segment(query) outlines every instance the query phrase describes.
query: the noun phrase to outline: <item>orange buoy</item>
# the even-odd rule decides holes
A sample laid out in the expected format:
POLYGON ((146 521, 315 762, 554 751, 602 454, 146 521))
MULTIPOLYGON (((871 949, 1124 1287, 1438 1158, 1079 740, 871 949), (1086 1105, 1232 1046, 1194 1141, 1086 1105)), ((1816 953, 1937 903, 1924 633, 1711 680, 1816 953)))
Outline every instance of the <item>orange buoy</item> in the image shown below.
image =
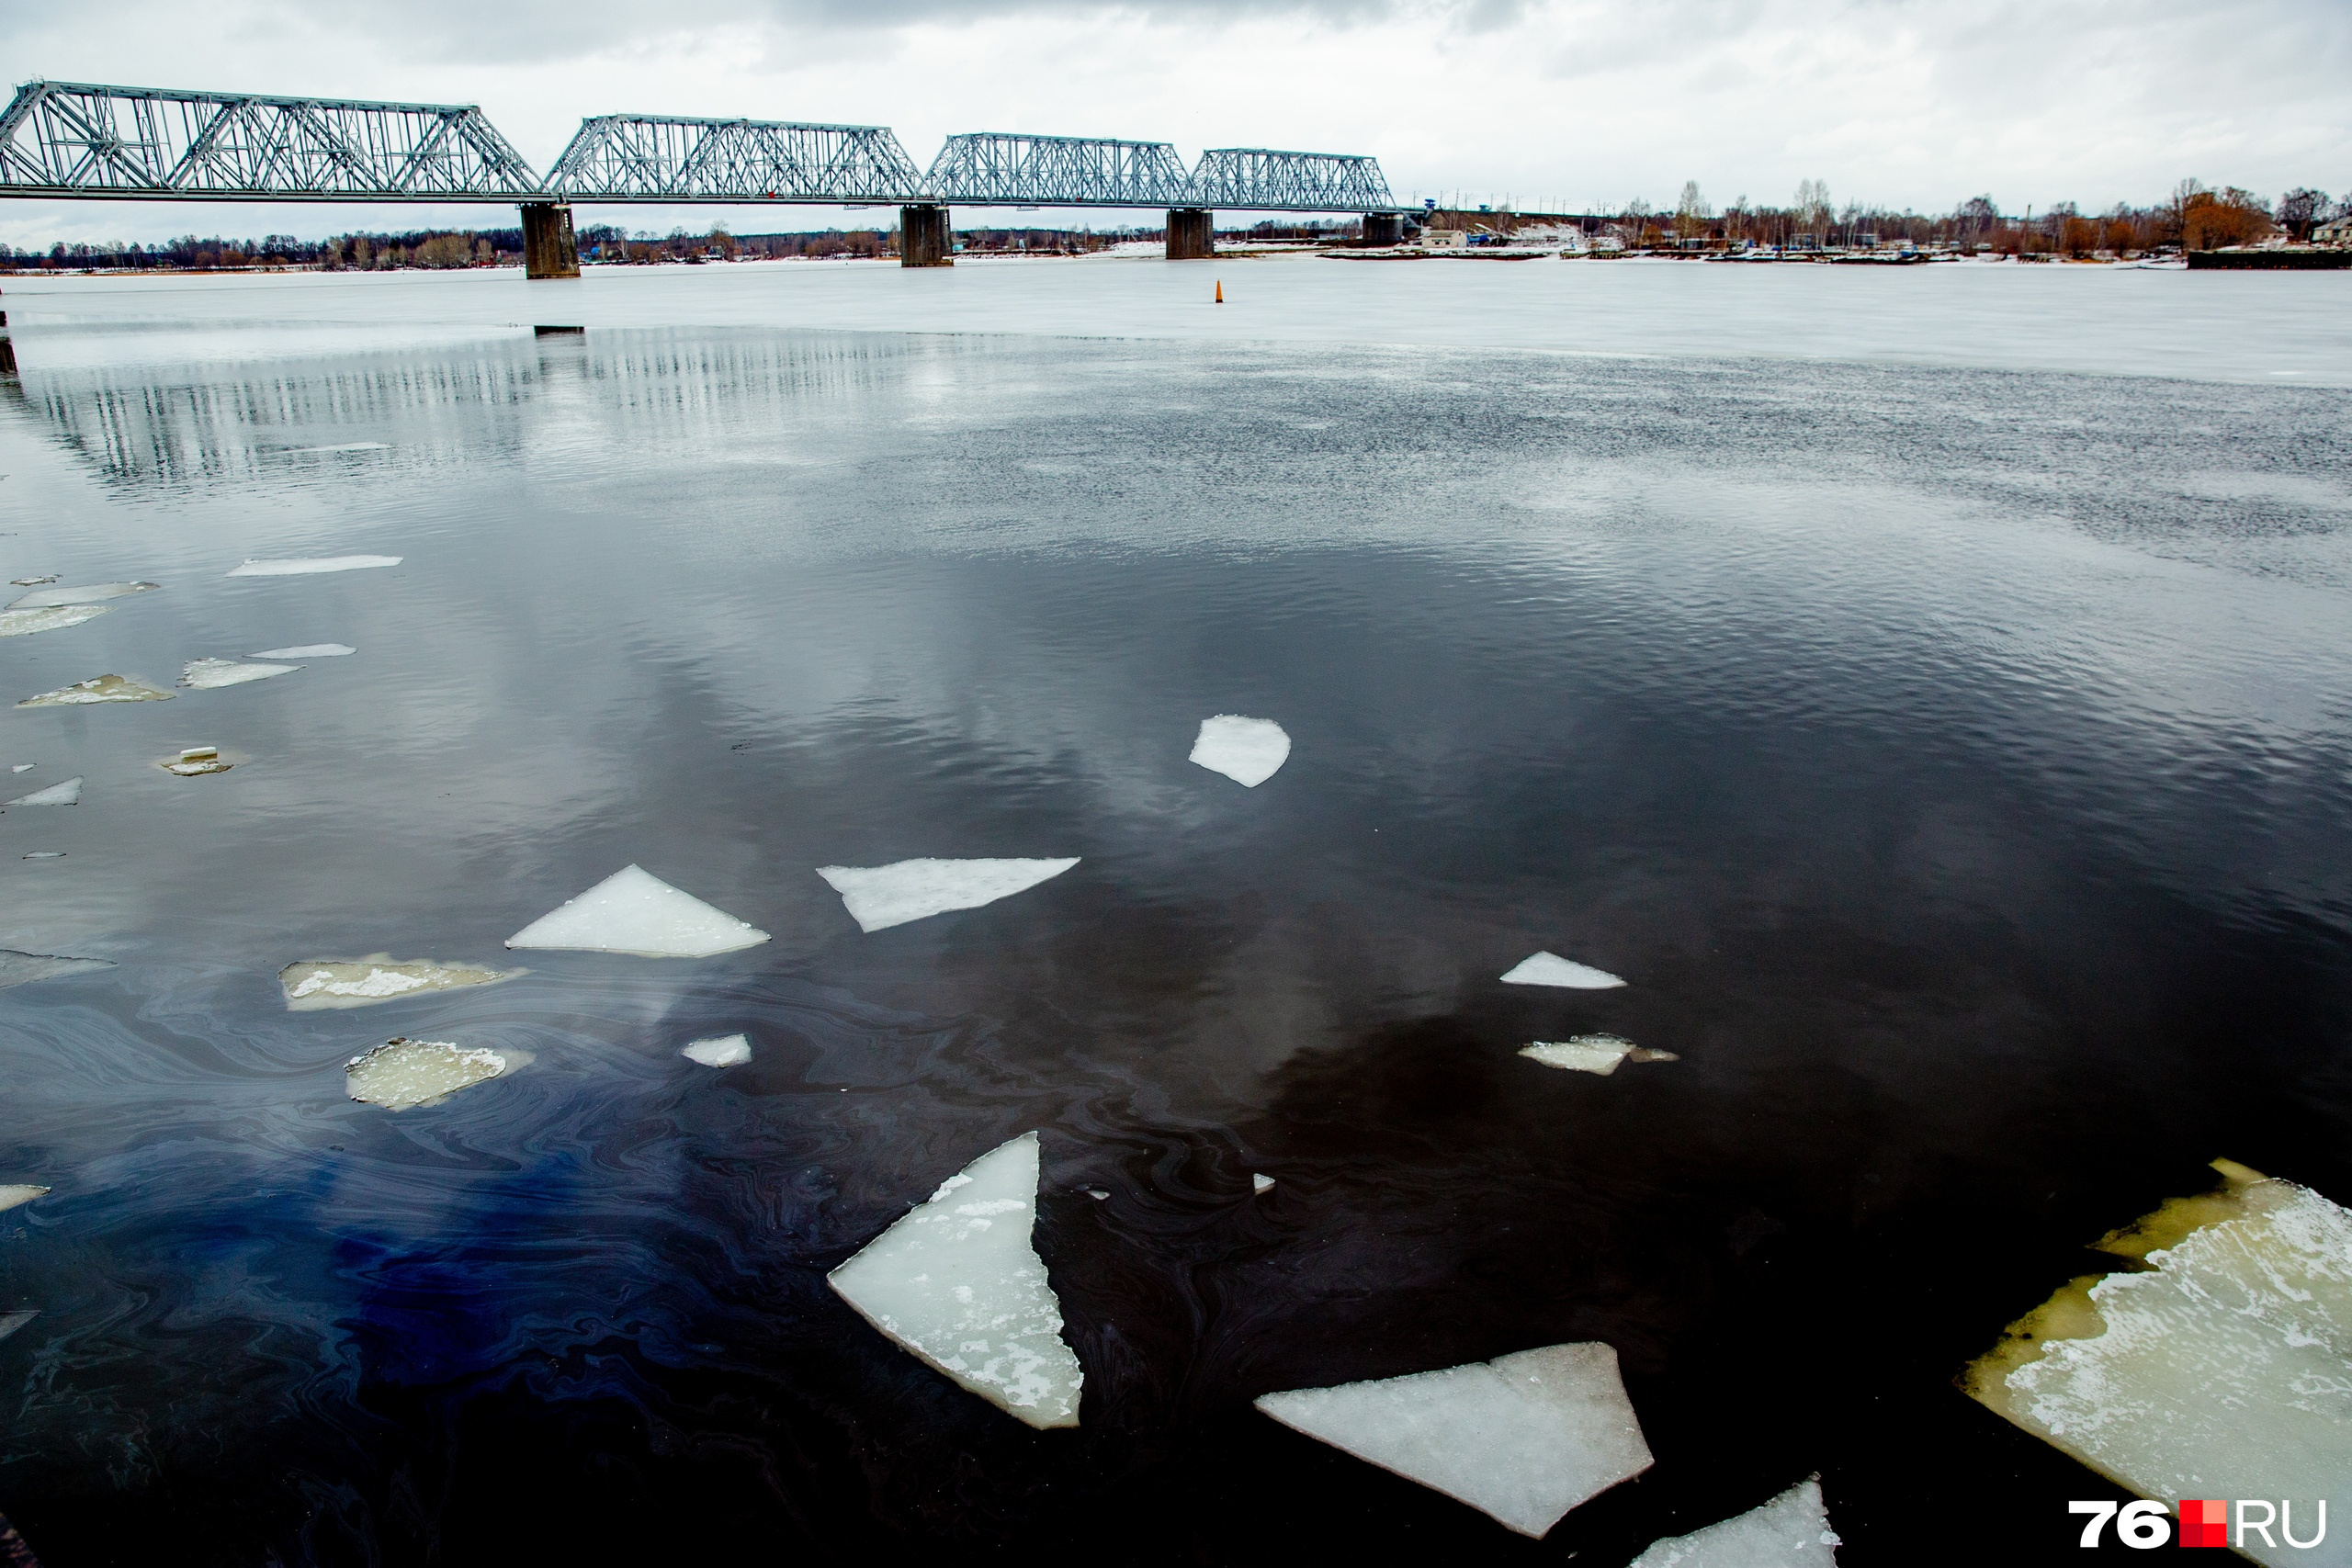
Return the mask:
POLYGON ((1223 304, 1222 287, 1221 280, 1218 280, 1216 287, 1216 295, 1215 303, 1223 304))

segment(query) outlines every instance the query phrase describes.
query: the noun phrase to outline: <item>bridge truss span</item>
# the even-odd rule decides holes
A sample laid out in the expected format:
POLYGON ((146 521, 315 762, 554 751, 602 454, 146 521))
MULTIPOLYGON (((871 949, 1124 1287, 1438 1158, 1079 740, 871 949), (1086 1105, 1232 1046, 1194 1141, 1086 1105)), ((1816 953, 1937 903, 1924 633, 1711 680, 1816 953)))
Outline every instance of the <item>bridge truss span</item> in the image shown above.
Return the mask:
POLYGON ((1205 150, 1191 176, 1187 204, 1210 209, 1301 212, 1392 212, 1397 209, 1375 157, 1236 148, 1205 150))
POLYGON ((281 199, 343 201, 460 199, 544 200, 537 175, 477 107, 137 88, 35 81, 22 85, 0 117, 0 195, 188 200, 281 199))
POLYGON ((886 128, 734 119, 615 115, 586 119, 552 168, 548 184, 550 197, 575 201, 902 202, 919 199, 920 175, 892 131, 886 128))
POLYGON ((1180 156, 1170 143, 996 133, 966 133, 950 137, 923 177, 924 199, 944 204, 1035 207, 1170 207, 1183 205, 1190 181, 1180 156))

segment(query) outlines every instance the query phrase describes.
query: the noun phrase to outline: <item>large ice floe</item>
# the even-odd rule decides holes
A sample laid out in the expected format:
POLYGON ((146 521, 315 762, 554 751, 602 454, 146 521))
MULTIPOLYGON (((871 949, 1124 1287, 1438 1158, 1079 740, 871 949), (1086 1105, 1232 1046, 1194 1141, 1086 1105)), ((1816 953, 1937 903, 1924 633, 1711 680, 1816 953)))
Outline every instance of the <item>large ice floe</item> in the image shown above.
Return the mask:
POLYGON ((0 1211, 11 1209, 42 1197, 52 1190, 47 1186, 25 1184, 0 1184, 0 1211))
POLYGON ((737 951, 769 941, 769 935, 630 864, 505 940, 509 948, 595 951, 654 957, 700 957, 737 951))
POLYGON ((699 1065, 716 1068, 747 1064, 752 1057, 748 1037, 741 1032, 730 1035, 696 1040, 683 1047, 680 1055, 699 1065))
POLYGON ((1605 1343, 1567 1343, 1514 1353, 1486 1362, 1375 1381, 1265 1394, 1254 1402, 1260 1410, 1284 1425, 1486 1512, 1513 1531, 1539 1539, 1572 1508, 1651 1466, 1652 1457, 1623 1385, 1614 1349, 1605 1343))
POLYGON ((351 1059, 346 1065, 346 1089, 352 1100, 379 1105, 394 1111, 437 1104, 459 1090, 503 1075, 526 1058, 520 1053, 463 1047, 453 1043, 395 1039, 351 1059))
POLYGON ((387 953, 353 959, 328 958, 298 962, 283 968, 278 977, 288 1010, 345 1010, 376 1005, 426 993, 496 984, 528 973, 525 968, 501 969, 426 960, 395 960, 387 953))
POLYGON ((2220 1190, 2172 1201, 2095 1246, 2133 1262, 2128 1270, 2076 1279, 2007 1330, 2001 1343, 1966 1370, 1962 1386, 1982 1404, 2128 1489, 2150 1499, 2259 1498, 2292 1504, 2290 1532, 2307 1541, 2318 1532, 2317 1501, 2329 1500, 2332 1529, 2314 1551, 2264 1544, 2259 1531, 2231 1543, 2263 1564, 2352 1565, 2352 1531, 2344 1528, 2352 1502, 2352 1212, 2305 1188, 2219 1159, 2220 1190))
POLYGON ((76 776, 0 804, 0 809, 21 807, 51 806, 74 806, 78 804, 85 779, 82 776, 76 776))
POLYGON ((1280 725, 1272 721, 1236 715, 1218 715, 1204 720, 1188 761, 1254 788, 1283 767, 1291 750, 1291 740, 1280 725))
POLYGON ((1617 988, 1628 983, 1613 974, 1560 957, 1547 951, 1530 955, 1499 977, 1504 983, 1583 989, 1617 988))
POLYGON ((1836 1568, 1836 1547, 1841 1542, 1830 1525, 1817 1477, 1804 1481, 1747 1512, 1691 1533, 1656 1540, 1628 1568, 1836 1568))
POLYGON ((352 555, 341 557, 275 559, 247 559, 228 573, 229 577, 252 577, 305 575, 399 566, 404 558, 375 555, 352 555))
POLYGON ((1025 890, 1058 875, 1079 863, 1080 856, 1054 859, 913 859, 876 867, 821 866, 816 870, 842 897, 843 905, 864 931, 872 932, 945 912, 980 907, 1025 890))
POLYGON ((107 674, 17 702, 19 708, 172 700, 176 694, 150 686, 139 681, 113 674, 107 674))
POLYGON ((299 665, 264 662, 253 663, 216 659, 201 659, 186 664, 180 684, 190 689, 213 690, 258 681, 298 671, 299 665))
POLYGON ((68 627, 81 624, 107 613, 107 606, 100 604, 44 608, 10 609, 0 612, 0 637, 8 637, 68 627))
POLYGON ((327 643, 288 647, 258 651, 250 657, 264 660, 307 660, 311 659, 350 656, 356 652, 356 649, 347 645, 327 643))
POLYGON ((77 974, 91 973, 112 968, 114 964, 106 961, 28 953, 0 948, 0 988, 77 974))
POLYGON ((6 608, 10 611, 95 605, 113 599, 157 590, 161 584, 142 581, 64 587, 42 587, 24 594, 10 602, 6 608))
POLYGON ((1061 1309, 1032 1240, 1040 1168, 1039 1138, 1032 1132, 1011 1140, 976 1160, 828 1277, 831 1287, 881 1332, 961 1386, 1036 1428, 1077 1427, 1083 1376, 1076 1356, 1061 1337, 1061 1309))

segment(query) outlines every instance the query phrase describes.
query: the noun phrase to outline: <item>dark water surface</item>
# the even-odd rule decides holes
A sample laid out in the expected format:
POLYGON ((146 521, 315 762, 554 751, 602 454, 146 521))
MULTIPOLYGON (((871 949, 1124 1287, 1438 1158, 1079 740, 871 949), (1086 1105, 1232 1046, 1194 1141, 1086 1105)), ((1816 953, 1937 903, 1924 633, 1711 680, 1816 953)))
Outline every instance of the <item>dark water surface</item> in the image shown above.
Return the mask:
POLYGON ((322 641, 359 649, 275 681, 119 709, 0 710, 0 782, 89 780, 80 807, 0 814, 0 946, 113 959, 115 970, 0 991, 0 1177, 57 1190, 0 1217, 0 1308, 42 1314, 0 1345, 0 1502, 49 1564, 558 1562, 1547 1560, 1611 1565, 1820 1472, 1849 1565, 1973 1559, 2008 1529, 2023 1561, 2073 1541, 2064 1499, 2117 1493, 1958 1393, 1954 1371, 2088 1259, 2082 1245, 2235 1159, 2352 1201, 2352 391, 1945 368, 690 327, 235 363, 28 370, 0 401, 0 566, 164 585, 82 626, 0 642, 8 700, 110 671, 168 685, 187 660, 322 641), (1261 1392, 1403 1373, 1575 1338, 1612 1343, 1658 1463, 1534 1541, 1255 1415, 1261 1392), (1036 1434, 945 1382, 858 1321, 822 1276, 976 1155, 1034 1128, 1046 1158, 1037 1235, 1087 1379, 1080 1429, 1036 1434), (504 936, 630 861, 775 934, 767 945, 702 962, 537 953, 523 981, 358 1011, 288 1014, 274 974, 294 959, 370 953, 495 963, 504 936), (812 868, 926 856, 1083 856, 1069 874, 986 908, 862 935, 812 868), (517 1074, 398 1116, 345 1097, 345 1059, 394 1033, 535 1052, 517 1074), (1254 792, 1186 762, 1197 723, 1221 711, 1278 719, 1295 750, 1254 792), (1517 1048, 1597 1030, 1681 1055, 1606 1078, 1542 1069, 1517 1048), (1543 948, 1626 976, 1611 993, 1507 988, 1495 976, 1543 948), (395 570, 226 580, 247 556, 400 554, 395 570), (225 776, 179 781, 152 762, 198 742, 251 758, 225 776), (753 1063, 716 1073, 675 1055, 687 1039, 745 1031, 753 1063))

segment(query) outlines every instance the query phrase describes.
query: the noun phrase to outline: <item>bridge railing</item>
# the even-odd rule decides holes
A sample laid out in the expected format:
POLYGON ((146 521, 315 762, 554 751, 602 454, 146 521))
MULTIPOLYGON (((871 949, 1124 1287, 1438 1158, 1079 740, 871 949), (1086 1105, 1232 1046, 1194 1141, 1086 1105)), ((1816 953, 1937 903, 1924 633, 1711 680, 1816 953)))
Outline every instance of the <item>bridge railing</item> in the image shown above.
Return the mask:
POLYGON ((970 133, 950 136, 922 178, 926 198, 942 204, 1141 208, 1182 206, 1189 177, 1179 156, 1170 143, 995 133, 970 133))
POLYGON ((586 119, 550 171, 548 190, 563 200, 897 203, 920 199, 921 176, 888 128, 731 119, 616 115, 586 119))
POLYGON ((447 106, 134 88, 35 81, 20 87, 0 118, 0 191, 9 195, 179 199, 410 200, 441 198, 527 199, 540 195, 540 180, 475 106, 447 106))

